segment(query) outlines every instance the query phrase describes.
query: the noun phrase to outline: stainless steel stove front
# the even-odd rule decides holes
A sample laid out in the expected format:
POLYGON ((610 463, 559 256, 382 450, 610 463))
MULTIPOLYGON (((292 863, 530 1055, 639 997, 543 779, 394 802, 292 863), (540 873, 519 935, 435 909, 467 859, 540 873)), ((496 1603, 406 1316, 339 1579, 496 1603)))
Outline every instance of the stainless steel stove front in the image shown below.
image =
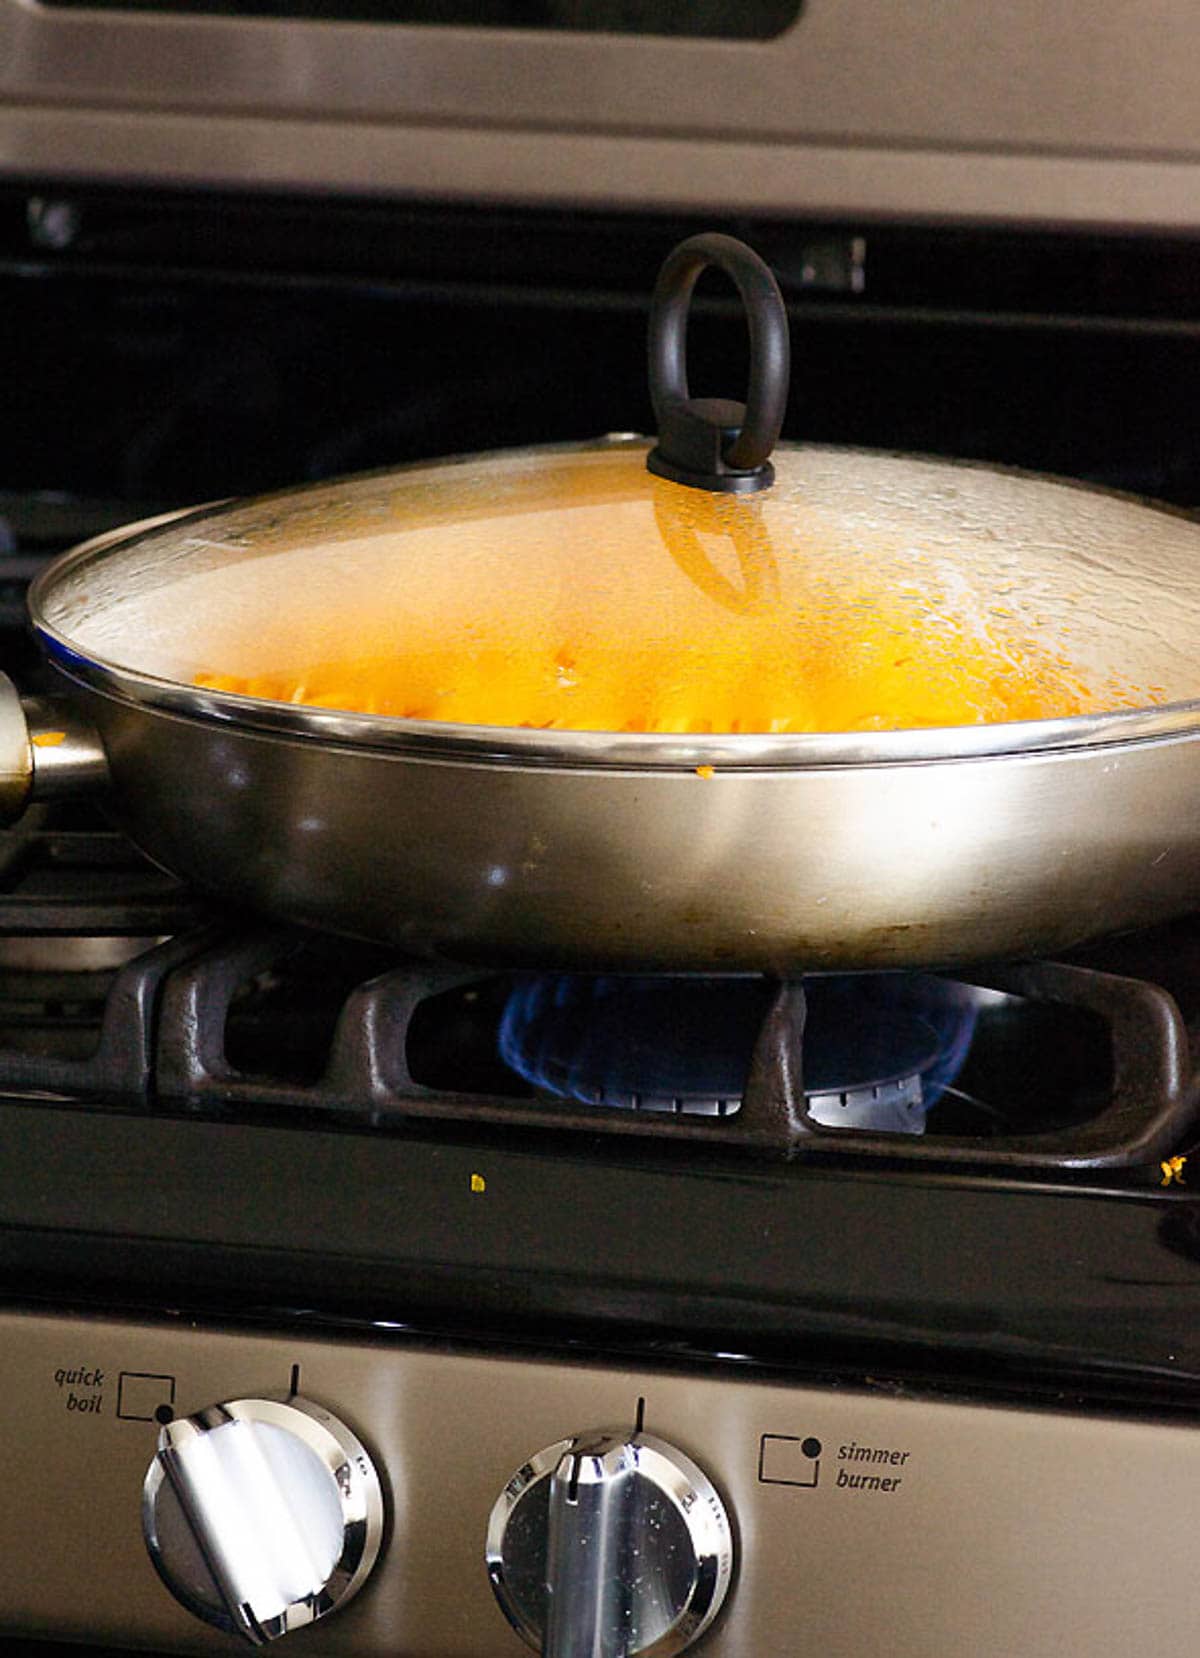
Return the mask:
POLYGON ((734 1360, 691 1374, 412 1344, 401 1332, 351 1341, 217 1331, 184 1323, 129 1323, 12 1313, 0 1318, 0 1388, 5 1405, 4 1501, 0 1504, 0 1625, 8 1632, 199 1653, 237 1650, 237 1641, 198 1622, 162 1585, 141 1538, 142 1487, 165 1419, 229 1400, 302 1391, 348 1424, 380 1471, 387 1512, 383 1547, 361 1594, 323 1624, 287 1637, 295 1651, 411 1658, 500 1658, 528 1650, 496 1605, 484 1559, 490 1514, 513 1477, 539 1450, 589 1429, 645 1430, 677 1447, 708 1476, 732 1520, 732 1582, 722 1610, 696 1647, 714 1658, 791 1654, 1059 1658, 1190 1654, 1200 1598, 1193 1543, 1200 1477, 1200 1423, 1019 1408, 884 1388, 787 1386, 741 1374, 734 1360))

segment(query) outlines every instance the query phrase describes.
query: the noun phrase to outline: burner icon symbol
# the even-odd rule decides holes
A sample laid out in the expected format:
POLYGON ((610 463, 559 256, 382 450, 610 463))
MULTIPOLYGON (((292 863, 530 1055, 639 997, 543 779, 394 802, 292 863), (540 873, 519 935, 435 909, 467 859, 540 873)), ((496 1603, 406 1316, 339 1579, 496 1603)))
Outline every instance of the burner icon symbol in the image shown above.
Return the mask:
POLYGON ((762 1434, 760 1441, 758 1468, 759 1483, 777 1484, 809 1489, 819 1488, 822 1448, 821 1440, 813 1435, 804 1437, 774 1434, 762 1434))

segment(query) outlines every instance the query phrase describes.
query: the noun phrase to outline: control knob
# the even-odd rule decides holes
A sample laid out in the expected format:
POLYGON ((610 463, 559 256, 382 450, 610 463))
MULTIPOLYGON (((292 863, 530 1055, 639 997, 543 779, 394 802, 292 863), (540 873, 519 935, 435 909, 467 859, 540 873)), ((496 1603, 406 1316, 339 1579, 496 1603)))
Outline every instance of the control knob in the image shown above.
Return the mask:
POLYGON ((717 1492, 702 1470, 679 1449, 639 1429, 589 1432, 551 1445, 530 1460, 511 1479, 493 1509, 487 1539, 487 1565, 494 1592, 514 1628, 546 1658, 664 1658, 684 1650, 706 1629, 720 1608, 732 1577, 734 1549, 729 1517, 717 1492))
POLYGON ((362 1586, 378 1555, 384 1527, 384 1503, 379 1477, 364 1447, 347 1427, 320 1406, 293 1394, 285 1399, 251 1398, 224 1402, 165 1425, 143 1489, 143 1529, 150 1555, 163 1581, 179 1601, 202 1620, 259 1645, 302 1627, 345 1603, 362 1586))

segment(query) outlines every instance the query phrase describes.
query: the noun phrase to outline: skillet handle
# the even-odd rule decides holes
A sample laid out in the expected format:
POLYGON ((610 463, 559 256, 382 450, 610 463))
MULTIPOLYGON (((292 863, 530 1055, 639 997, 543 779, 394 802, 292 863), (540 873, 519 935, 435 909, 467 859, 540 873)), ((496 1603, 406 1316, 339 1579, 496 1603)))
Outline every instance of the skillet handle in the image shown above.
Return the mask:
POLYGON ((21 697, 9 677, 0 672, 0 826, 16 822, 30 803, 88 792, 103 784, 108 774, 107 757, 95 729, 78 712, 69 699, 57 697, 21 697))

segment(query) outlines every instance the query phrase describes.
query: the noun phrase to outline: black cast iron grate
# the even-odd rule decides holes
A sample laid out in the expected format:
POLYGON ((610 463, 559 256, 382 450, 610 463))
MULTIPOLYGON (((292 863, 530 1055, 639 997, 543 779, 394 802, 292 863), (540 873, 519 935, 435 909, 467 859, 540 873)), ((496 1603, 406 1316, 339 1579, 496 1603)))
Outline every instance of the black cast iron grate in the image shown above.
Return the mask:
POLYGON ((1153 984, 1066 963, 1035 963, 992 969, 971 981, 1000 993, 1089 1011, 1102 1020, 1112 1047, 1112 1086, 1105 1104, 1086 1121, 1052 1131, 922 1137, 826 1127, 811 1121, 804 1102, 803 1063, 806 999, 802 980, 776 985, 753 1050, 739 1109, 731 1114, 626 1110, 424 1085, 410 1066, 410 1037, 422 1009, 447 990, 485 980, 467 970, 403 964, 353 986, 343 998, 320 1074, 301 1082, 266 1079, 231 1058, 225 1034, 232 1028, 238 995, 255 976, 276 969, 298 945, 294 934, 259 931, 224 938, 171 971, 164 984, 156 1083, 161 1097, 194 1103, 214 1100, 253 1111, 272 1106, 346 1114, 381 1125, 414 1119, 559 1129, 714 1144, 784 1155, 823 1153, 1025 1169, 1093 1169, 1156 1161, 1178 1145, 1196 1116, 1183 1019, 1172 997, 1153 984))
POLYGON ((1018 1116, 998 1132, 917 1136, 830 1127, 810 1118, 803 1089, 806 995, 802 980, 773 985, 739 1100, 703 1114, 656 1099, 653 1109, 619 1110, 546 1098, 493 1058, 469 1057, 470 1042, 455 1022, 505 981, 464 967, 403 963, 383 949, 222 915, 145 860, 120 834, 99 822, 65 825, 43 811, 0 837, 0 1089, 12 1099, 29 1096, 87 1106, 305 1121, 334 1118, 365 1130, 456 1122, 720 1145, 780 1156, 827 1154, 1020 1170, 1109 1168, 1155 1162, 1181 1146, 1197 1118, 1189 1030, 1176 998, 1153 979, 1155 952, 1143 939, 1137 965, 1145 978, 1065 961, 1007 965, 969 976, 974 985, 1093 1020, 1109 1052, 1104 1097, 1084 1120, 1044 1123, 1018 1116), (102 971, 70 965, 80 938, 126 939, 129 957, 102 971), (4 951, 29 939, 54 940, 49 966, 6 966, 4 951), (433 1027, 448 1067, 412 1062, 433 1027))
POLYGON ((80 807, 37 806, 29 809, 15 826, 0 831, 0 936, 152 937, 170 934, 195 925, 205 912, 205 905, 178 880, 149 862, 120 831, 80 807))

